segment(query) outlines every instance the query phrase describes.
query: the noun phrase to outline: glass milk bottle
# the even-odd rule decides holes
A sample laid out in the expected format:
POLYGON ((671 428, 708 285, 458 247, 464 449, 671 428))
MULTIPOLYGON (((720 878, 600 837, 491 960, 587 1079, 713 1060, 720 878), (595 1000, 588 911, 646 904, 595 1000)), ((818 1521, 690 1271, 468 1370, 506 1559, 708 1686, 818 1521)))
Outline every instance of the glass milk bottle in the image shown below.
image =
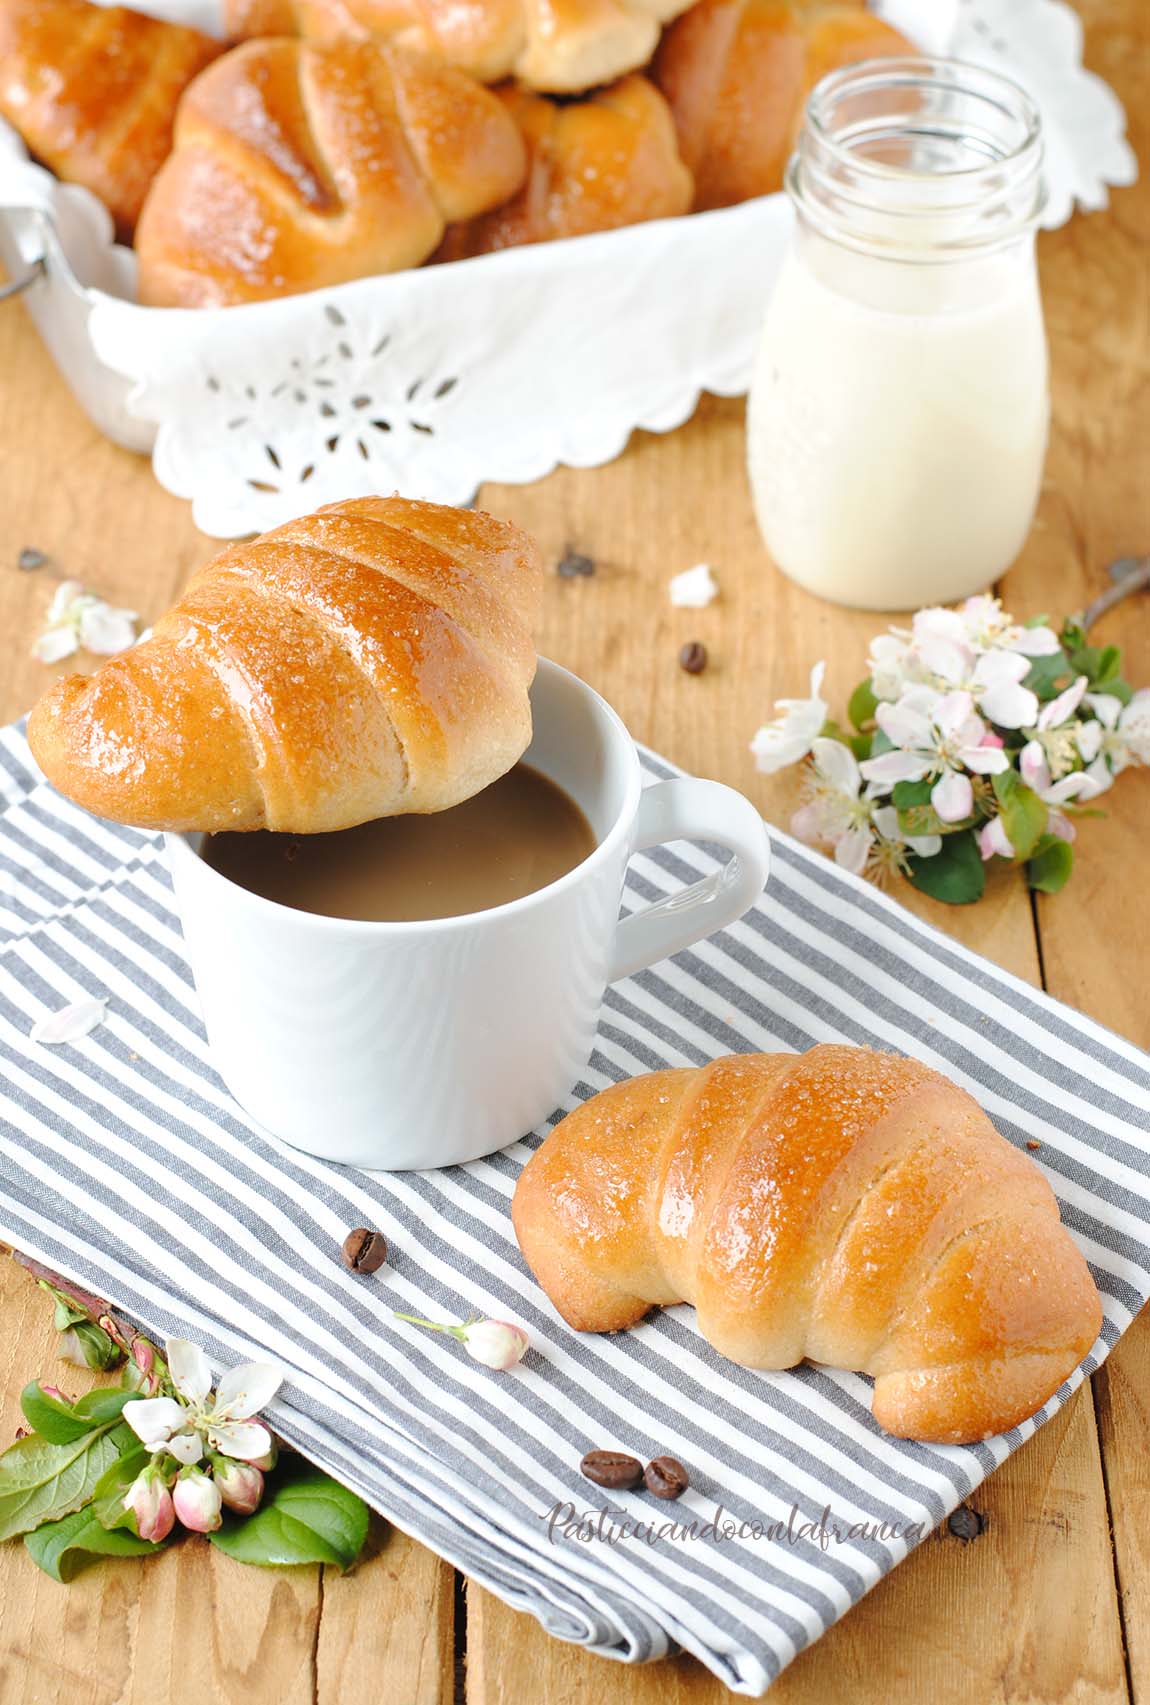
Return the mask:
POLYGON ((798 584, 827 600, 868 609, 904 609, 955 600, 981 590, 1003 573, 1025 543, 1039 494, 1049 415, 1046 350, 1033 238, 1042 204, 1040 116, 1024 91, 996 73, 953 61, 910 58, 868 61, 823 79, 811 96, 786 183, 797 213, 794 236, 769 307, 751 389, 747 428, 750 477, 759 525, 774 561, 798 584))

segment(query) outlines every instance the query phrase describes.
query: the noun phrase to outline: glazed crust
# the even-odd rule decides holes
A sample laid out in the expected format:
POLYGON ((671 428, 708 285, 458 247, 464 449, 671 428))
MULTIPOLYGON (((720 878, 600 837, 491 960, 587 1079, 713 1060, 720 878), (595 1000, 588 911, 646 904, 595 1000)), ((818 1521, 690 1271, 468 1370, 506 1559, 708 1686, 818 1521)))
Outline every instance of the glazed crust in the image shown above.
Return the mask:
POLYGON ((140 301, 158 306, 224 306, 272 298, 419 265, 440 242, 447 222, 471 218, 516 192, 527 168, 520 130, 498 100, 465 73, 385 41, 346 41, 324 46, 276 38, 247 42, 219 59, 188 91, 177 120, 174 149, 148 194, 137 234, 140 301))
POLYGON ((679 155, 674 128, 665 100, 647 79, 634 73, 584 99, 562 104, 508 84, 498 92, 522 131, 527 146, 528 168, 524 187, 507 203, 476 219, 450 227, 435 259, 452 261, 508 247, 588 234, 688 212, 693 182, 679 155))
POLYGON ((195 76, 222 51, 220 44, 191 29, 160 21, 122 7, 101 7, 84 0, 0 0, 0 112, 17 130, 33 155, 63 180, 85 186, 109 208, 120 240, 131 239, 147 190, 171 148, 173 125, 180 96, 195 76))
POLYGON ((867 58, 916 51, 896 29, 851 4, 802 6, 793 0, 701 0, 665 33, 651 73, 673 111, 683 159, 695 177, 695 211, 727 206, 781 189, 786 162, 797 138, 808 93, 821 78, 833 70, 867 58))
POLYGON ((692 1302, 702 1334, 720 1353, 748 1367, 779 1370, 808 1359, 874 1376, 874 1417, 894 1435, 946 1443, 969 1443, 1017 1425, 1045 1402, 1087 1353, 1101 1326, 1101 1304, 1084 1259, 1060 1221, 1056 1199, 1039 1169, 998 1134, 972 1096, 915 1061, 856 1048, 821 1044, 803 1055, 730 1055, 702 1068, 658 1072, 610 1087, 568 1116, 545 1141, 521 1174, 511 1207, 514 1227, 528 1264, 560 1314, 578 1331, 617 1330, 635 1323, 654 1305, 692 1302))
POLYGON ((519 760, 531 737, 528 691, 536 668, 532 631, 542 588, 538 547, 522 530, 484 514, 394 498, 337 503, 224 552, 200 570, 149 638, 90 676, 65 676, 36 704, 27 729, 34 756, 57 789, 95 814, 144 828, 189 831, 275 829, 300 834, 335 830, 387 815, 443 810, 481 790, 519 760))

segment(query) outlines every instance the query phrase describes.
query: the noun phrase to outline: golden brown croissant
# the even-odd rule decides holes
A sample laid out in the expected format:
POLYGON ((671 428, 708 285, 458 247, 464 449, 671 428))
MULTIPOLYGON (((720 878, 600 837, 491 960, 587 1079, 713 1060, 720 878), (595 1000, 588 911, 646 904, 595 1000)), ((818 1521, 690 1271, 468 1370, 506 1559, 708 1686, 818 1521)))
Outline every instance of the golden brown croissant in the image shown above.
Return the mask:
POLYGON ((522 530, 482 513, 393 498, 370 498, 334 504, 221 553, 198 572, 149 638, 87 677, 65 676, 40 700, 29 719, 28 740, 44 772, 61 792, 98 815, 138 826, 176 830, 277 829, 299 834, 336 830, 386 815, 443 810, 479 791, 511 767, 531 739, 528 691, 536 667, 532 628, 542 590, 539 548, 522 530))
POLYGON ((129 240, 149 185, 170 150, 174 117, 180 96, 197 73, 222 51, 221 45, 196 31, 148 17, 123 7, 101 7, 84 0, 0 0, 0 114, 16 128, 32 154, 63 180, 84 186, 107 205, 121 240, 129 240))
POLYGON ((1084 1259, 1060 1222, 1055 1196, 1038 1168, 1001 1138, 971 1096, 918 1062, 857 1048, 821 1045, 802 1055, 730 1055, 702 1068, 659 1071, 606 1089, 563 1120, 525 1167, 513 1197, 512 1220, 527 1263, 560 1313, 577 1330, 612 1331, 634 1324, 653 1305, 693 1302, 700 1331, 719 1352, 746 1366, 781 1370, 806 1359, 874 1375, 874 1418, 894 1435, 941 1442, 970 1442, 1018 1424, 1049 1398, 1087 1352, 1101 1328, 1100 1301, 1084 1259))
POLYGON ((447 222, 470 218, 514 194, 526 171, 525 149, 518 128, 495 96, 458 70, 382 41, 313 46, 286 38, 247 42, 221 58, 190 88, 177 116, 174 150, 153 184, 140 219, 137 241, 141 301, 156 306, 220 306, 275 297, 420 264, 439 243, 447 222))
POLYGON ((469 222, 449 228, 436 260, 460 259, 503 248, 590 233, 686 213, 691 201, 692 181, 679 156, 674 128, 665 100, 646 78, 636 73, 582 100, 562 104, 509 85, 497 91, 523 131, 529 159, 526 183, 516 196, 500 207, 469 222))
POLYGON ((866 58, 916 51, 896 29, 850 3, 804 6, 792 0, 701 0, 664 34, 651 74, 673 108, 683 159, 696 177, 695 210, 726 206, 781 189, 785 166, 800 127, 807 96, 817 81, 833 70, 866 58))
POLYGON ((528 88, 557 93, 580 93, 646 64, 654 51, 661 26, 681 13, 692 0, 226 0, 225 11, 229 34, 236 38, 275 31, 328 41, 357 36, 390 37, 407 46, 439 56, 487 83, 513 76, 528 88))

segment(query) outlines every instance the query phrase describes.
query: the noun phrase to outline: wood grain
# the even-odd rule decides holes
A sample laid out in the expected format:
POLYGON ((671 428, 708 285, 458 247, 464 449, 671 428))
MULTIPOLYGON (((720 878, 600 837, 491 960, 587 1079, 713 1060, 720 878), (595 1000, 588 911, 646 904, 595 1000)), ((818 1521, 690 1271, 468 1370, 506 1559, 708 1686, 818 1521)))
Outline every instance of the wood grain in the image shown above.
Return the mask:
MULTIPOLYGON (((455 1695, 454 1648, 465 1633, 469 1705, 715 1702, 724 1691, 691 1659, 628 1671, 561 1644, 474 1586, 467 1593, 466 1628, 455 1629, 452 1571, 416 1543, 379 1525, 365 1561, 353 1575, 246 1570, 199 1544, 145 1564, 101 1564, 65 1591, 37 1572, 19 1545, 0 1548, 0 1705, 100 1705, 113 1701, 343 1702, 368 1688, 409 1705, 439 1705, 455 1695)), ((690 769, 740 786, 778 823, 794 805, 794 778, 757 776, 746 745, 777 696, 802 692, 811 661, 826 658, 828 688, 840 705, 858 676, 875 620, 817 603, 773 573, 753 525, 743 471, 742 404, 705 400, 692 423, 667 438, 640 434, 616 464, 589 472, 561 470, 532 488, 488 488, 484 503, 534 529, 554 563, 570 548, 593 557, 593 577, 548 578, 542 649, 604 690, 636 734, 690 769), (674 611, 665 592, 670 575, 703 559, 717 570, 723 596, 705 612, 674 611), (680 645, 695 638, 709 648, 708 670, 690 678, 676 664, 680 645)), ((932 1538, 787 1671, 771 1694, 782 1705, 956 1705, 969 1700, 1051 1705, 1061 1701, 1150 1701, 1150 1321, 1142 1318, 1093 1384, 978 1492, 986 1530, 967 1544, 945 1532, 932 1538)), ((1053 354, 1055 429, 1038 525, 1004 592, 1020 613, 1078 607, 1101 585, 1108 560, 1150 546, 1150 281, 1147 276, 1150 188, 1144 184, 1042 241, 1042 270, 1053 354)), ((104 442, 75 407, 18 307, 0 310, 0 718, 22 713, 51 675, 27 654, 57 579, 73 574, 151 621, 214 548, 140 461, 104 442), (46 568, 22 575, 15 558, 29 544, 50 554, 46 568)), ((1034 910, 1019 877, 1000 875, 979 907, 952 911, 902 889, 899 896, 963 941, 1146 1046, 1150 1041, 1150 999, 1132 931, 1145 923, 1150 791, 1144 778, 1126 778, 1106 802, 1110 820, 1083 825, 1078 873, 1066 893, 1034 910)), ((1089 59, 1122 93, 1143 158, 1150 110, 1150 10, 1143 0, 1080 0, 1089 59)), ((46 1309, 28 1280, 0 1262, 0 1441, 12 1434, 21 1384, 55 1366, 46 1309)), ((1111 616, 1100 637, 1122 639, 1135 682, 1150 682, 1150 599, 1111 616)))

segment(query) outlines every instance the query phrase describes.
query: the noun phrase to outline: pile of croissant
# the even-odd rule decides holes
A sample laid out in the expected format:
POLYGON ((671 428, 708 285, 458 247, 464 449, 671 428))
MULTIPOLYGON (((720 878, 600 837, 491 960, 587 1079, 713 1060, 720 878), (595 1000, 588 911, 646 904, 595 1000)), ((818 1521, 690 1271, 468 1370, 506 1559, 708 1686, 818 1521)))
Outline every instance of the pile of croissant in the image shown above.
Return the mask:
POLYGON ((78 0, 0 0, 0 110, 37 158, 63 179, 91 189, 108 206, 121 241, 135 241, 141 302, 164 306, 221 306, 269 299, 405 268, 729 205, 777 190, 810 87, 830 69, 876 55, 911 50, 903 38, 853 0, 329 0, 223 0, 230 44, 130 10, 78 0))

